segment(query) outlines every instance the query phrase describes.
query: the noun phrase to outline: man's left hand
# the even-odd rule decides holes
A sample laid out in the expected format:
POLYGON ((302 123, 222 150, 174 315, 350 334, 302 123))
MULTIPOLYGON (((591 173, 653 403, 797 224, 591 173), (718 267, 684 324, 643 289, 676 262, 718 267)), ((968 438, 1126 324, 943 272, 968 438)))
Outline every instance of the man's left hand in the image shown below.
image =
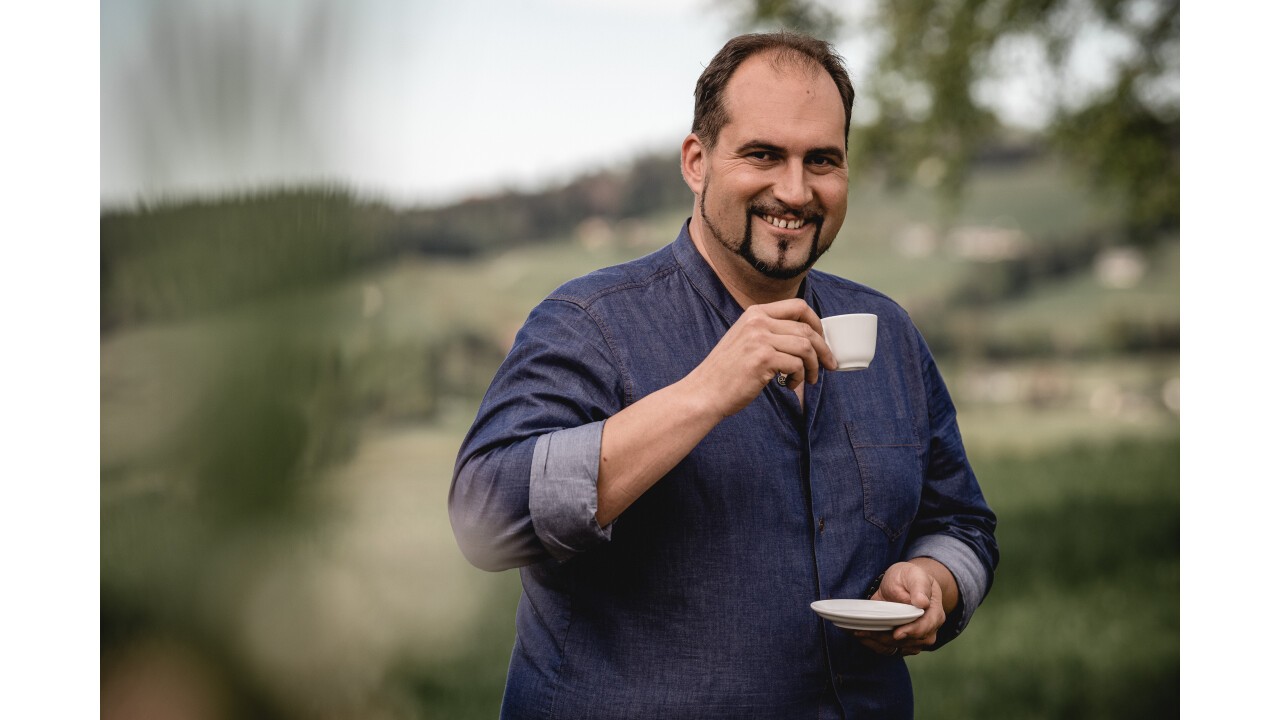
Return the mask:
POLYGON ((894 628, 888 631, 852 631, 862 644, 882 655, 915 655, 936 642, 938 629, 945 623, 947 611, 945 607, 943 590, 937 579, 921 565, 911 562, 900 562, 888 567, 879 588, 869 599, 904 603, 925 609, 924 614, 911 623, 894 628))

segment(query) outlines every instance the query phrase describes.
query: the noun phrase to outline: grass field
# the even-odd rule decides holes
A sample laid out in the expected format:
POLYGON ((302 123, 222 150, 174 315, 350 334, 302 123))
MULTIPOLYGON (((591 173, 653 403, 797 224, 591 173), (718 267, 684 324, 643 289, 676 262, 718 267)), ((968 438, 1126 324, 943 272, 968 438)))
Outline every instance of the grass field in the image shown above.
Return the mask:
POLYGON ((1033 457, 975 459, 984 488, 999 517, 998 536, 1003 556, 993 590, 964 636, 940 652, 911 659, 920 718, 1120 718, 1176 716, 1178 707, 1179 607, 1178 442, 1174 440, 1076 446, 1033 457))

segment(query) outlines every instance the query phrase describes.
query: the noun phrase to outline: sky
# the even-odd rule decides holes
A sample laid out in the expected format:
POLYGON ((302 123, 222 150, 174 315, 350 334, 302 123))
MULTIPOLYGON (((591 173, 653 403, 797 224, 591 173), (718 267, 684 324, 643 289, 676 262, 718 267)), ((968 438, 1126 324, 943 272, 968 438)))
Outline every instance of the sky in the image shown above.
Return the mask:
POLYGON ((576 0, 432 2, 393 0, 329 3, 314 0, 118 1, 103 3, 101 18, 101 199, 106 206, 136 199, 292 181, 335 181, 401 204, 442 202, 501 187, 526 187, 567 178, 581 170, 624 161, 640 152, 677 149, 691 119, 693 86, 703 66, 730 35, 731 18, 700 0, 623 0, 606 3, 576 0))
MULTIPOLYGON (((398 205, 440 204, 501 189, 531 189, 655 151, 675 152, 690 124, 693 86, 704 65, 737 29, 729 0, 360 0, 111 0, 101 3, 101 206, 128 206, 144 200, 214 194, 293 183, 335 183, 398 205)), ((978 85, 976 95, 1013 124, 1035 127, 1048 117, 1052 88, 1033 46, 1013 40, 996 53, 1005 74, 978 85)), ((848 21, 833 43, 846 60, 856 88, 868 76, 873 38, 856 30, 871 0, 831 2, 848 21)), ((1109 57, 1136 50, 1115 37, 1086 33, 1074 76, 1086 79, 1104 77, 1109 57)), ((855 118, 874 109, 865 99, 855 103, 855 118)))

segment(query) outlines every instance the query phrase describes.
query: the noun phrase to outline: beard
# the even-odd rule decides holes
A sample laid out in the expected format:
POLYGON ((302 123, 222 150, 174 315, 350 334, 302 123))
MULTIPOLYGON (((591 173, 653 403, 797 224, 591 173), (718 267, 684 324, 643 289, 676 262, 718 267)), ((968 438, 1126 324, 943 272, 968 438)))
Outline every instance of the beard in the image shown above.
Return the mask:
POLYGON ((758 272, 766 277, 777 280, 791 280, 810 270, 827 248, 821 245, 820 240, 824 217, 820 208, 810 205, 798 211, 780 204, 772 204, 756 201, 751 202, 745 212, 744 225, 740 241, 735 244, 707 215, 705 200, 708 195, 710 180, 709 175, 703 185, 702 199, 699 203, 700 213, 705 225, 713 236, 722 246, 741 257, 758 272), (809 241, 808 255, 801 265, 787 266, 783 260, 788 243, 784 241, 778 241, 776 260, 770 261, 763 259, 756 253, 753 242, 752 215, 765 215, 782 216, 792 214, 804 218, 814 229, 809 241))

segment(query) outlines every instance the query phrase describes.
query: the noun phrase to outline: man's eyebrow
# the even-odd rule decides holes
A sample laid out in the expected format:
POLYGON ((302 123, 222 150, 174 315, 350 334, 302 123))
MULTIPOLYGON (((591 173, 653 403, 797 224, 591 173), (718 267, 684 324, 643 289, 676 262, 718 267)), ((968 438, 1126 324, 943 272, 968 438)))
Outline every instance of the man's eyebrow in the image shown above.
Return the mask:
MULTIPOLYGON (((785 154, 785 150, 781 147, 769 142, 761 140, 750 140, 741 144, 735 151, 740 154, 758 151, 765 151, 777 154, 785 154)), ((845 150, 837 146, 824 146, 807 150, 805 155, 826 155, 842 159, 845 157, 845 150)))
POLYGON ((811 154, 827 155, 843 159, 845 155, 845 149, 835 146, 828 146, 811 149, 807 154, 813 155, 811 154))
POLYGON ((751 151, 766 151, 781 154, 785 151, 781 147, 765 141, 759 140, 749 140, 740 145, 737 149, 737 153, 741 153, 751 151))

